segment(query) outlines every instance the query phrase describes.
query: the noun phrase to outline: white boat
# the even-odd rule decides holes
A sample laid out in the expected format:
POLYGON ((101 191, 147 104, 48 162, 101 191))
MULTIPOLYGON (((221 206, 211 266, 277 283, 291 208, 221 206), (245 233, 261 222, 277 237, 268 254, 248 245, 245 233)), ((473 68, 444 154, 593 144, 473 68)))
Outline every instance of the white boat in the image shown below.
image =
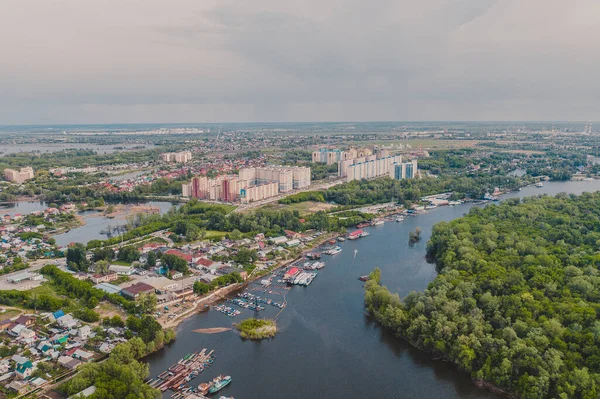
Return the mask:
POLYGON ((363 231, 360 236, 363 237, 365 237, 369 235, 369 233, 365 231, 363 231))
POLYGON ((374 221, 372 225, 374 226, 383 225, 384 223, 384 221, 380 219, 375 221, 374 221))
POLYGON ((400 216, 395 219, 396 222, 400 222, 404 221, 404 217, 402 216, 400 216))
POLYGON ((539 188, 543 187, 543 183, 541 182, 539 182, 535 184, 535 187, 539 188))
POLYGON ((335 255, 340 253, 341 251, 342 253, 342 248, 338 246, 336 246, 336 247, 328 251, 327 252, 328 255, 335 255))
POLYGON ((340 242, 344 242, 346 239, 343 237, 341 236, 336 239, 340 242))

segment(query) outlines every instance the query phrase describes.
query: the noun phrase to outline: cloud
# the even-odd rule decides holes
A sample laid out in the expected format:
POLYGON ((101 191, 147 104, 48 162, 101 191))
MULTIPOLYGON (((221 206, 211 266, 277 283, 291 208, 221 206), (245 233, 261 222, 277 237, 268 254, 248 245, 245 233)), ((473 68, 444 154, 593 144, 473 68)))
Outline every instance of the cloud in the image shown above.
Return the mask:
POLYGON ((255 121, 366 120, 594 119, 600 100, 599 58, 595 42, 600 30, 594 18, 600 11, 600 3, 594 0, 581 0, 573 4, 556 0, 430 0, 423 2, 404 0, 379 0, 372 2, 356 0, 255 0, 247 2, 236 0, 86 0, 4 0, 0 14, 0 35, 8 40, 0 41, 0 123, 179 122, 255 121))

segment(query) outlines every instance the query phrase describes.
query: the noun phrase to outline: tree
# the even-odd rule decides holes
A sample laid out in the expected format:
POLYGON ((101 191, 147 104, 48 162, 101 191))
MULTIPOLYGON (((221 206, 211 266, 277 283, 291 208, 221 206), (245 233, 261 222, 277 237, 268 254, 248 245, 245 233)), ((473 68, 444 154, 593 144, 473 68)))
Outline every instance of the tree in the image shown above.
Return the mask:
POLYGON ((148 253, 147 258, 147 265, 150 267, 155 267, 156 265, 157 257, 155 252, 153 251, 152 251, 148 253))
POLYGON ((153 293, 144 293, 140 294, 136 301, 137 303, 137 308, 140 313, 152 313, 155 309, 157 305, 157 296, 153 293))
POLYGON ((70 267, 74 267, 78 271, 82 271, 87 272, 88 268, 88 260, 87 260, 85 247, 82 243, 77 243, 73 246, 68 248, 66 258, 67 263, 70 267))
POLYGON ((109 270, 110 265, 108 261, 104 260, 100 260, 94 263, 94 271, 95 269, 96 273, 102 274, 106 274, 109 270))

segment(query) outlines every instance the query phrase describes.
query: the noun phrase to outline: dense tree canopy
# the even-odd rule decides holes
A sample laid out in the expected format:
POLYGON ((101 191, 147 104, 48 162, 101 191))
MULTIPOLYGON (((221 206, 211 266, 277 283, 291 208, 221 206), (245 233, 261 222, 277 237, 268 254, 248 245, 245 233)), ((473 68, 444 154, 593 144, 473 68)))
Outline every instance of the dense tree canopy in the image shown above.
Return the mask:
POLYGON ((385 326, 418 347, 443 357, 470 373, 476 380, 487 381, 511 391, 524 398, 597 398, 600 394, 600 323, 597 319, 600 303, 600 193, 578 196, 537 197, 522 200, 511 199, 498 206, 472 209, 468 215, 449 223, 443 222, 434 227, 428 250, 440 273, 423 293, 412 292, 401 300, 379 284, 379 272, 366 284, 365 303, 370 313, 385 326))

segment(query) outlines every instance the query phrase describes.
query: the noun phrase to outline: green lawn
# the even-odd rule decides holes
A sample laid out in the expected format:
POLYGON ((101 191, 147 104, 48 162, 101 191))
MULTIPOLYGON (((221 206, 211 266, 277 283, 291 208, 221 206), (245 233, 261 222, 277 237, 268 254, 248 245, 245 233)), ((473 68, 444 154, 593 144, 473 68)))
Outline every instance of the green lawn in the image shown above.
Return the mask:
POLYGON ((114 260, 110 262, 113 265, 127 266, 131 266, 131 263, 126 261, 120 260, 114 260))
POLYGON ((50 282, 44 282, 39 286, 28 291, 33 295, 46 295, 57 298, 62 298, 62 296, 58 294, 50 282))

